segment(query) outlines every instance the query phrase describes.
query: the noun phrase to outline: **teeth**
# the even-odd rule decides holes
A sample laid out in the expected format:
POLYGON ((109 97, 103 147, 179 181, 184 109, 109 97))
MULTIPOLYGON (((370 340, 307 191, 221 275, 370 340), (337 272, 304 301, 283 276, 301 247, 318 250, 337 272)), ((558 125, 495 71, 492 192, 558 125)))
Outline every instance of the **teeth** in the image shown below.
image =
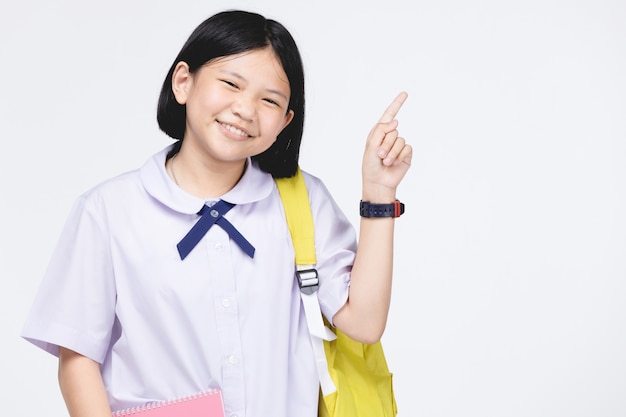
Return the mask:
POLYGON ((241 136, 249 137, 250 135, 249 136, 246 132, 239 129, 231 125, 223 124, 221 125, 231 132, 241 136))

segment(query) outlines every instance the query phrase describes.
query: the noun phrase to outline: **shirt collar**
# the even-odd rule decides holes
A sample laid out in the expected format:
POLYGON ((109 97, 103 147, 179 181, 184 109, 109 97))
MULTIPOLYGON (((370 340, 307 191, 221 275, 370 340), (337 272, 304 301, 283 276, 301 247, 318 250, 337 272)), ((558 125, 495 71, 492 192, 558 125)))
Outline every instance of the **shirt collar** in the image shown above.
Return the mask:
MULTIPOLYGON (((170 145, 154 155, 141 167, 140 174, 143 185, 146 190, 152 197, 173 210, 188 214, 195 214, 204 206, 207 200, 191 195, 176 185, 166 172, 165 165, 166 155, 174 145, 170 145)), ((220 198, 233 204, 247 204, 261 200, 269 196, 275 186, 271 175, 260 170, 260 168, 248 158, 245 172, 237 184, 229 191, 220 198)))

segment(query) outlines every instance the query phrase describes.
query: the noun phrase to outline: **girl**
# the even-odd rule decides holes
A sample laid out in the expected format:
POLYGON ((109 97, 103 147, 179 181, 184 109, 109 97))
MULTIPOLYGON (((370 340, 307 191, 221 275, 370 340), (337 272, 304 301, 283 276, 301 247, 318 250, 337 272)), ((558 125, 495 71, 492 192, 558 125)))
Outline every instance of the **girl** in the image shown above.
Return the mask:
MULTIPOLYGON (((178 54, 163 84, 157 115, 160 128, 177 142, 150 158, 140 169, 117 176, 89 190, 77 199, 65 226, 21 336, 59 358, 59 384, 71 417, 108 417, 116 410, 213 388, 222 389, 226 416, 316 416, 319 382, 294 270, 294 251, 274 178, 295 175, 304 117, 304 80, 300 54, 289 32, 280 23, 245 11, 228 11, 214 15, 199 25, 178 54), (209 229, 198 232, 196 223, 206 215, 219 219, 209 229)), ((397 186, 409 168, 412 150, 398 134, 395 116, 407 96, 401 92, 367 137, 362 170, 362 216, 358 249, 354 230, 318 178, 304 173, 315 223, 321 310, 331 323, 356 340, 372 343, 383 334, 390 302, 394 217, 374 218, 371 205, 395 203, 397 186)))

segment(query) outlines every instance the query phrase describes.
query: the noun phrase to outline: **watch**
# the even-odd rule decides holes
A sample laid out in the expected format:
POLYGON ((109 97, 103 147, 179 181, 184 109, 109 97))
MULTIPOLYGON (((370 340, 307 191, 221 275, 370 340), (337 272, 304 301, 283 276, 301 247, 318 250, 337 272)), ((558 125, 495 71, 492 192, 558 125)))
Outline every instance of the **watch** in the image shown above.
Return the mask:
POLYGON ((374 217, 376 218, 389 217, 396 218, 403 214, 405 210, 405 205, 398 200, 396 200, 389 204, 374 204, 367 201, 360 201, 360 216, 363 217, 370 218, 374 217))

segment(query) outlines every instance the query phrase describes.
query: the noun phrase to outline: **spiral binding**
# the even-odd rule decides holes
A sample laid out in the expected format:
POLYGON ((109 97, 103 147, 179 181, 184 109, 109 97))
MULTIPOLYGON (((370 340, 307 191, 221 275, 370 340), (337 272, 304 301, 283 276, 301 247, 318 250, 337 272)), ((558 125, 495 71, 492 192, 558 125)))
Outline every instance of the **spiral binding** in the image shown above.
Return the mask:
POLYGON ((138 415, 156 409, 169 407, 184 402, 198 399, 203 397, 220 394, 220 389, 211 389, 213 390, 203 391, 188 395, 163 401, 148 403, 144 405, 132 407, 116 411, 112 413, 112 417, 125 417, 138 415))

